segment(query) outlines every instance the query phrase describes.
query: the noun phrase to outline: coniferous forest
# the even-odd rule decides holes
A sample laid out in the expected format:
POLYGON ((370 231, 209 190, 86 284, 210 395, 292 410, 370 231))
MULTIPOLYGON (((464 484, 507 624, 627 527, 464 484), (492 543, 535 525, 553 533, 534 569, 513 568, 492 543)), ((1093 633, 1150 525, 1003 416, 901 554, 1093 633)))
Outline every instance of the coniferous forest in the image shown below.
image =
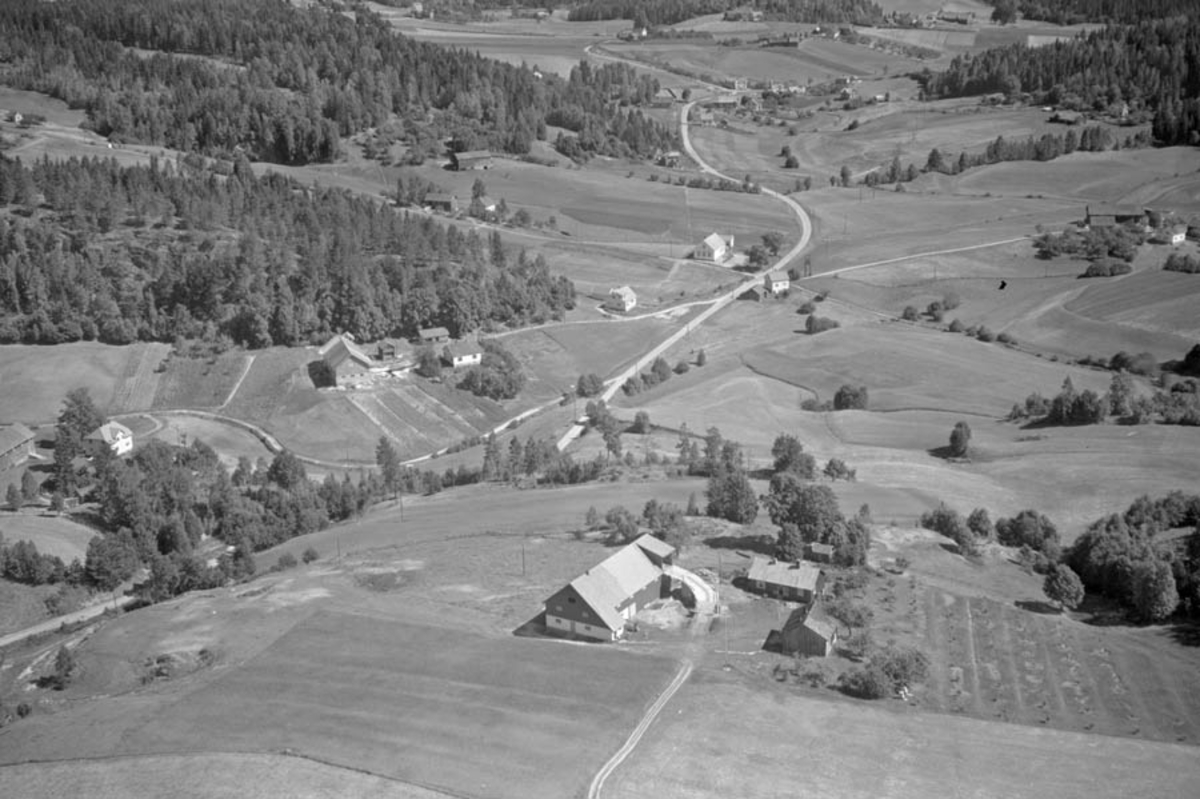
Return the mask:
POLYGON ((47 93, 87 112, 87 126, 112 140, 162 145, 212 155, 246 152, 252 159, 288 164, 331 161, 338 154, 342 138, 388 121, 393 114, 410 124, 409 143, 428 146, 452 136, 460 149, 482 149, 525 154, 535 139, 545 139, 547 123, 587 133, 593 153, 644 156, 673 143, 674 134, 631 107, 648 101, 658 89, 658 82, 622 64, 580 68, 568 80, 483 58, 471 52, 417 42, 394 33, 381 17, 359 6, 349 15, 315 5, 300 9, 283 0, 122 0, 118 2, 8 0, 0 5, 0 84, 47 93))
POLYGON ((927 97, 969 96, 999 92, 1010 94, 1028 93, 1038 102, 1072 109, 1106 111, 1125 106, 1131 114, 1153 113, 1153 137, 1161 145, 1200 144, 1200 18, 1157 20, 1124 27, 1108 27, 1081 38, 1036 48, 1014 45, 954 59, 947 71, 921 75, 927 97))
MULTIPOLYGON (((1013 4, 1023 19, 1045 21, 1063 25, 1100 22, 1129 24, 1148 19, 1157 19, 1195 13, 1200 10, 1194 0, 1019 0, 1013 4)), ((999 6, 1013 0, 997 0, 992 4, 999 6)))
POLYGON ((424 217, 406 214, 346 191, 304 186, 274 173, 256 177, 243 156, 228 178, 172 161, 123 168, 111 160, 91 159, 33 163, 0 158, 0 210, 11 211, 0 217, 0 343, 56 343, 83 339, 118 344, 141 340, 197 339, 256 347, 297 344, 343 329, 369 341, 387 335, 413 336, 419 327, 446 326, 456 335, 491 325, 517 325, 556 318, 574 303, 574 288, 566 277, 552 277, 543 258, 507 252, 497 232, 485 238, 424 217))

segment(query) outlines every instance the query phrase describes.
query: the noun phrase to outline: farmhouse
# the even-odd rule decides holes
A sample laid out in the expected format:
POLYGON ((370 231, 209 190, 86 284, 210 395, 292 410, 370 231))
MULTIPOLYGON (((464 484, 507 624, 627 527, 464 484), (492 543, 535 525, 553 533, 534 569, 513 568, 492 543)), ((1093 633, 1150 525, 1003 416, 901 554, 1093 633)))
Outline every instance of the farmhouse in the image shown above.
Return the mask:
POLYGON ((428 193, 424 199, 424 204, 433 210, 449 213, 457 213, 459 206, 457 199, 454 194, 444 193, 428 193))
POLYGON ((748 89, 748 79, 743 77, 733 79, 733 87, 735 91, 744 91, 748 89))
POLYGON ((772 295, 776 295, 788 290, 790 286, 790 279, 786 272, 776 270, 768 273, 764 277, 764 286, 766 291, 772 295))
POLYGON ((1079 125, 1083 120, 1083 115, 1079 112, 1067 110, 1058 110, 1052 114, 1049 120, 1051 122, 1072 125, 1079 125))
POLYGON ((747 583, 751 589, 772 596, 788 600, 809 603, 820 593, 825 579, 823 571, 805 561, 793 563, 755 556, 752 561, 747 574, 747 583))
POLYGON ((836 628, 814 607, 803 607, 792 612, 782 628, 780 641, 782 652, 788 655, 797 655, 817 657, 824 657, 830 655, 837 640, 836 628))
POLYGON ((446 363, 455 368, 477 365, 481 363, 483 352, 477 343, 470 341, 455 341, 445 346, 443 350, 443 359, 446 363))
POLYGON ((450 156, 452 168, 457 171, 462 171, 478 169, 490 169, 493 165, 493 156, 489 151, 483 150, 474 151, 452 152, 450 156))
POLYGON ((694 259, 720 263, 727 259, 731 253, 734 243, 733 235, 726 239, 714 232, 698 244, 693 254, 694 259))
POLYGON ((336 386, 350 379, 361 377, 369 373, 373 365, 372 359, 355 344, 353 340, 346 335, 341 335, 330 341, 322 349, 322 358, 336 386))
POLYGON ((705 107, 728 110, 736 107, 740 104, 740 100, 736 95, 730 94, 723 94, 705 101, 704 104, 705 107))
POLYGON ((493 213, 497 211, 498 207, 497 201, 487 195, 483 195, 473 200, 473 207, 477 202, 478 206, 478 209, 486 213, 493 213))
POLYGON ((669 168, 674 168, 678 166, 682 158, 682 152, 675 150, 671 150, 660 153, 655 160, 657 165, 669 168))
POLYGON ((132 431, 119 423, 110 421, 104 424, 84 438, 85 448, 91 456, 95 456, 106 450, 117 456, 123 456, 132 451, 133 441, 132 431))
POLYGON ((1171 245, 1177 246, 1184 243, 1186 239, 1188 229, 1186 225, 1175 225, 1169 231, 1169 241, 1171 245))
POLYGON ((975 20, 975 13, 970 11, 966 12, 938 11, 938 17, 941 21, 965 25, 969 24, 975 20))
POLYGON ((18 423, 0 427, 0 472, 23 463, 32 454, 33 448, 34 434, 27 426, 18 423))
POLYGON ((1094 206, 1088 205, 1086 209, 1086 224, 1089 228, 1108 227, 1133 223, 1141 227, 1146 224, 1147 215, 1144 209, 1133 206, 1094 206))
POLYGON ((614 641, 623 637, 628 622, 646 605, 670 593, 671 581, 663 569, 672 563, 675 551, 673 547, 649 535, 643 535, 565 586, 545 601, 546 630, 602 641, 614 641))
POLYGON ((418 331, 418 337, 421 344, 430 344, 441 343, 449 340, 450 335, 448 329, 444 327, 423 328, 418 331))
POLYGON ((604 307, 619 312, 627 312, 633 309, 636 305, 637 301, 635 292, 628 286, 610 289, 610 296, 604 307))

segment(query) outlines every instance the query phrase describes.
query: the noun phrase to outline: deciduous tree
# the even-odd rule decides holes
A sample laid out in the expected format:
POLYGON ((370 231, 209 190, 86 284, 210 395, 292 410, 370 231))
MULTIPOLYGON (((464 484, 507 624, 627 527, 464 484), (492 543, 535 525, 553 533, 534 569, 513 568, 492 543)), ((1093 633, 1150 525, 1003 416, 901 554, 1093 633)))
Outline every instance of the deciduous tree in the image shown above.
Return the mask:
POLYGON ((1046 575, 1043 585, 1043 591, 1050 600, 1057 603, 1060 609, 1068 608, 1074 609, 1082 602, 1085 594, 1083 585, 1078 575, 1068 566, 1064 564, 1059 564, 1046 575))

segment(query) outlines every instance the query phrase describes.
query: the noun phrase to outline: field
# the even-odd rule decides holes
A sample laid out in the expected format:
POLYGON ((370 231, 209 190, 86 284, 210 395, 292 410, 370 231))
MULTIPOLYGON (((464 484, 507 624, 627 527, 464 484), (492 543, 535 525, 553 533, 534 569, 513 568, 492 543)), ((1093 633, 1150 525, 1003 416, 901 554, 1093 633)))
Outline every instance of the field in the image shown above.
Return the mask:
POLYGON ((333 796, 370 796, 382 799, 445 799, 446 794, 399 781, 321 763, 296 756, 273 754, 197 753, 185 755, 132 756, 98 761, 81 760, 8 766, 0 768, 0 789, 8 796, 53 796, 86 795, 100 799, 152 799, 168 795, 184 799, 237 795, 249 799, 284 795, 298 799, 322 799, 333 796))
POLYGON ((0 529, 7 543, 25 540, 33 542, 41 553, 58 557, 68 564, 74 559, 85 560, 88 542, 97 535, 97 531, 61 516, 44 515, 31 509, 18 512, 5 512, 0 515, 0 529))
POLYGON ((236 751, 294 750, 350 767, 421 784, 496 797, 561 797, 575 794, 620 740, 673 671, 669 661, 611 651, 510 638, 497 640, 457 632, 449 640, 442 629, 322 612, 297 626, 254 661, 184 699, 134 734, 127 745, 133 750, 170 752, 206 739, 205 731, 221 731, 221 747, 236 751), (232 727, 225 720, 241 715, 243 723, 232 727), (581 682, 575 675, 586 667, 589 678, 581 682), (242 715, 253 705, 253 718, 242 715))
POLYGON ((675 698, 659 732, 632 756, 606 786, 606 795, 624 798, 651 796, 697 799, 737 796, 755 799, 793 794, 801 784, 805 793, 843 797, 965 795, 984 797, 1120 797, 1132 795, 1167 798, 1194 794, 1200 774, 1193 747, 1087 735, 929 714, 909 713, 859 704, 788 695, 785 689, 730 684, 731 677, 719 673, 699 675, 675 698), (719 740, 712 737, 714 728, 722 730, 719 740))
POLYGON ((138 344, 127 346, 114 346, 88 342, 79 342, 49 347, 10 345, 0 347, 0 370, 4 375, 6 388, 0 400, 0 419, 25 422, 34 425, 52 422, 56 419, 65 395, 75 388, 86 388, 99 409, 106 414, 149 409, 154 395, 153 369, 168 348, 159 344, 138 344))
POLYGON ((270 450, 257 438, 245 429, 217 421, 192 416, 159 414, 149 418, 155 423, 152 430, 145 433, 148 437, 174 445, 189 445, 194 441, 201 441, 216 450, 223 465, 232 472, 236 468, 239 457, 247 457, 253 463, 262 458, 269 462, 273 456, 270 450))
POLYGON ((194 409, 213 409, 223 405, 246 369, 247 354, 239 350, 231 350, 213 358, 171 358, 165 371, 160 378, 158 389, 154 397, 153 410, 159 410, 187 408, 194 409))

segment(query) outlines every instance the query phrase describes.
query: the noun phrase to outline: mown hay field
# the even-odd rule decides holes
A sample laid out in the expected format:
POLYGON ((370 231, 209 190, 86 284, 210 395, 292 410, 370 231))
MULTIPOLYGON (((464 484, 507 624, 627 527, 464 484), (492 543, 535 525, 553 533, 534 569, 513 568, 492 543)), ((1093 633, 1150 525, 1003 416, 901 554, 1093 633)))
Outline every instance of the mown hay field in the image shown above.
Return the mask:
POLYGON ((578 793, 674 673, 670 660, 614 650, 516 638, 494 638, 326 611, 299 624, 254 660, 163 710, 126 741, 129 751, 170 752, 211 746, 211 736, 219 733, 222 749, 251 752, 293 750, 331 763, 470 795, 553 799, 578 793))
POLYGON ((0 529, 7 544, 23 540, 33 542, 41 553, 58 557, 68 564, 74 559, 85 560, 88 542, 98 534, 94 529, 78 523, 68 517, 44 514, 32 509, 26 509, 19 512, 6 512, 0 515, 0 529))
POLYGON ((1200 783, 1200 770, 1193 746, 1113 738, 934 714, 905 712, 900 708, 789 695, 787 688, 733 685, 729 676, 697 675, 674 699, 660 734, 643 743, 606 786, 606 794, 620 798, 652 796, 703 799, 736 795, 752 799, 789 795, 801 784, 814 795, 916 797, 956 793, 984 797, 1038 797, 1046 795, 1083 799, 1132 795, 1162 797, 1191 795, 1200 783), (746 776, 746 762, 753 759, 753 779, 746 776), (722 731, 719 741, 712 738, 711 729, 722 731))
POLYGON ((87 341, 53 346, 8 345, 0 347, 0 372, 4 377, 4 390, 0 398, 0 419, 38 425, 56 420, 66 394, 77 388, 87 389, 93 401, 104 414, 149 409, 153 395, 153 382, 146 379, 167 349, 165 345, 143 344, 116 347, 87 341))

